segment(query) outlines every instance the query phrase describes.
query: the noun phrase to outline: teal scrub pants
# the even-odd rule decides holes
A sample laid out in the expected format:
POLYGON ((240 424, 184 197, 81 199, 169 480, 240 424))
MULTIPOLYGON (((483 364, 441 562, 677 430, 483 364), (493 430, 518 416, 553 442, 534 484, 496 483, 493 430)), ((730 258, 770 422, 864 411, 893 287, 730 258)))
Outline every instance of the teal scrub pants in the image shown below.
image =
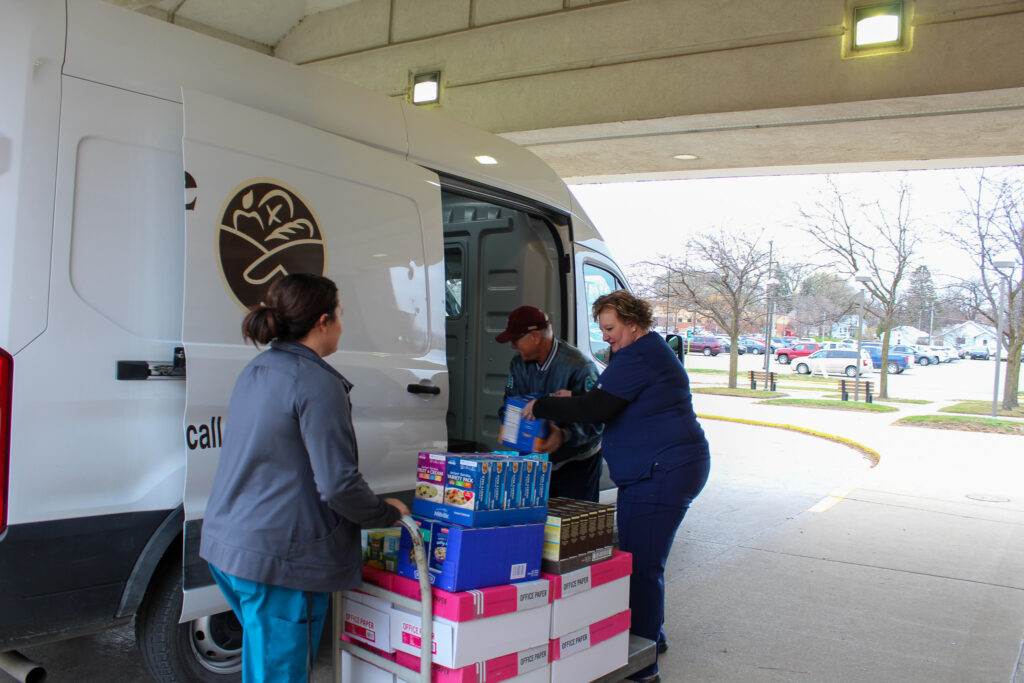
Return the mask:
POLYGON ((329 606, 329 594, 309 592, 255 582, 224 573, 210 564, 211 573, 243 628, 242 675, 243 683, 302 683, 306 681, 316 655, 329 606))

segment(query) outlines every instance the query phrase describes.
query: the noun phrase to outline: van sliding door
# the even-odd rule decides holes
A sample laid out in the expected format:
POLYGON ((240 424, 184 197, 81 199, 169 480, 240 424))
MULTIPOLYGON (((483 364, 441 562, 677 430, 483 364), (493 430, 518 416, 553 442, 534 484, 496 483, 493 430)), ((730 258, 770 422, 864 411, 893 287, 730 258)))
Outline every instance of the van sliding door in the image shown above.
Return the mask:
POLYGON ((439 177, 398 157, 298 123, 194 91, 184 91, 184 147, 187 193, 183 339, 187 362, 185 429, 186 444, 184 620, 227 609, 198 552, 202 519, 226 431, 230 437, 229 397, 237 375, 259 350, 242 342, 239 325, 248 308, 262 301, 269 286, 285 273, 321 273, 338 283, 344 311, 344 331, 338 352, 326 359, 353 383, 352 402, 360 448, 360 469, 377 493, 410 488, 419 450, 445 448, 448 389, 443 305, 433 304, 430 293, 445 291, 439 177))

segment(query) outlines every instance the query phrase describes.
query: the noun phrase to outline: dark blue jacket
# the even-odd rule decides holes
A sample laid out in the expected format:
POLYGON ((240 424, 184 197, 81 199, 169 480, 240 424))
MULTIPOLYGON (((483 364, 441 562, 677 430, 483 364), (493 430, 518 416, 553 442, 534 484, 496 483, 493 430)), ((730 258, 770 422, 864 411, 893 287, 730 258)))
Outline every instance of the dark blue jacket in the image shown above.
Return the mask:
POLYGON ((399 512, 372 492, 358 470, 358 449, 351 419, 350 383, 313 351, 300 343, 276 343, 252 360, 239 375, 230 400, 220 460, 204 518, 200 556, 228 574, 253 581, 307 591, 328 592, 351 588, 361 583, 360 526, 385 527, 397 520, 399 512))
MULTIPOLYGON (((504 393, 506 399, 511 396, 546 396, 562 389, 568 389, 575 395, 583 394, 595 387, 598 375, 596 366, 576 348, 555 338, 553 347, 548 357, 543 363, 525 362, 518 353, 512 359, 504 393)), ((567 462, 586 459, 596 455, 601 449, 602 424, 593 424, 577 423, 558 425, 568 432, 568 437, 561 446, 550 458, 556 471, 567 462)), ((503 406, 498 415, 503 418, 503 406)))
POLYGON ((606 424, 603 437, 603 453, 613 480, 618 486, 624 486, 650 476, 655 465, 668 469, 709 457, 708 443, 694 413, 687 374, 679 360, 662 337, 655 332, 650 332, 612 355, 607 367, 598 380, 597 388, 628 402, 624 409, 606 424))

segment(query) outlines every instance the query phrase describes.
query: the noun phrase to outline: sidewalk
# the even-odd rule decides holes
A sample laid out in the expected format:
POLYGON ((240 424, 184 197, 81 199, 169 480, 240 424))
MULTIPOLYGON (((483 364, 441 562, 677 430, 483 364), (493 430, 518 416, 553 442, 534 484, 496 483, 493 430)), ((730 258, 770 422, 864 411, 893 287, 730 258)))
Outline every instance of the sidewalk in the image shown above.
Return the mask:
POLYGON ((739 398, 694 395, 698 412, 801 425, 855 439, 881 452, 881 463, 873 469, 854 451, 795 433, 706 420, 716 476, 685 522, 667 574, 670 651, 661 659, 664 680, 1008 681, 1017 665, 1024 628, 1024 438, 890 426, 903 415, 934 412, 940 405, 898 405, 899 413, 871 414, 770 406, 739 398), (775 496, 783 502, 767 508, 755 505, 775 496), (818 476, 799 476, 810 461, 818 476))

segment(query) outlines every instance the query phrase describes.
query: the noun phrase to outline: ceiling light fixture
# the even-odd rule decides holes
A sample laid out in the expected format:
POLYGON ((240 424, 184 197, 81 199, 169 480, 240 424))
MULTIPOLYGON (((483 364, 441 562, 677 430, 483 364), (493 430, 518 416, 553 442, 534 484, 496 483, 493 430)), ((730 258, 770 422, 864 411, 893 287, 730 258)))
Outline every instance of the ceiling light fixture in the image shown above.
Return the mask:
POLYGON ((902 34, 902 22, 903 2, 893 2, 879 3, 858 7, 854 10, 853 25, 853 43, 854 49, 894 45, 900 42, 902 34))
POLYGON ((691 154, 680 154, 672 156, 674 159, 687 161, 691 160, 695 160, 700 158, 699 156, 691 154))
POLYGON ((434 104, 438 103, 440 98, 440 71, 417 74, 413 79, 411 99, 413 104, 417 105, 434 104))
POLYGON ((480 156, 475 156, 475 160, 482 165, 495 165, 499 163, 494 157, 486 155, 478 155, 480 156))

